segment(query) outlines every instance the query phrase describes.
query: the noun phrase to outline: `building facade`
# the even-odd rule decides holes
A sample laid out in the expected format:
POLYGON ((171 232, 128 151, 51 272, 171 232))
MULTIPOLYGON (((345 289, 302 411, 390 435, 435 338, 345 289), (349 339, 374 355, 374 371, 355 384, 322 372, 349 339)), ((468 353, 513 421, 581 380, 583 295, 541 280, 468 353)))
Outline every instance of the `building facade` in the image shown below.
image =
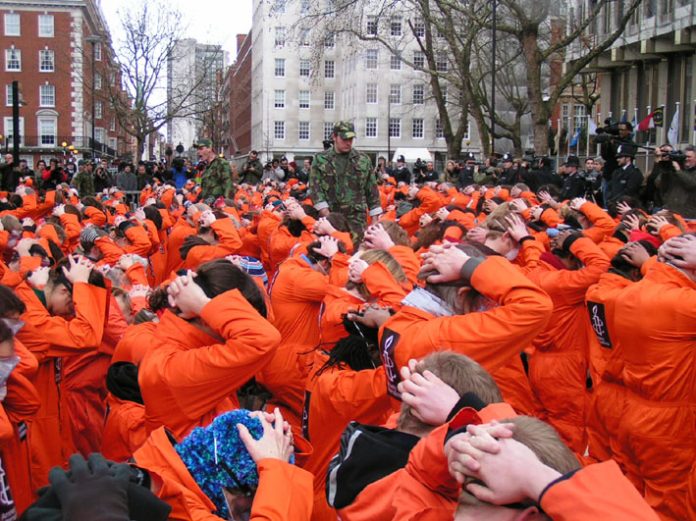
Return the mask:
POLYGON ((226 70, 222 93, 223 134, 222 151, 228 157, 247 155, 252 148, 251 131, 251 108, 252 78, 251 73, 252 57, 251 48, 252 36, 251 31, 247 34, 237 35, 237 53, 234 63, 226 70))
MULTIPOLYGON (((643 144, 663 143, 668 140, 668 130, 673 123, 677 131, 673 138, 677 147, 696 142, 695 126, 696 86, 693 71, 696 64, 696 0, 644 0, 631 18, 622 36, 592 64, 588 71, 595 71, 599 74, 601 94, 601 107, 595 115, 600 121, 610 116, 615 122, 623 119, 640 122, 658 107, 664 107, 664 127, 638 133, 636 141, 643 144)), ((601 39, 615 30, 629 2, 611 2, 604 7, 603 11, 587 31, 589 37, 601 39)), ((574 0, 569 18, 570 24, 585 17, 594 3, 589 0, 574 0)), ((566 59, 575 60, 582 51, 578 45, 570 50, 566 59)))
POLYGON ((12 81, 19 81, 20 117, 19 122, 20 156, 33 165, 39 160, 57 156, 90 157, 93 150, 97 157, 115 158, 124 154, 128 146, 126 134, 117 122, 108 100, 107 85, 120 85, 120 79, 116 67, 108 29, 98 3, 93 0, 40 1, 36 0, 5 0, 0 5, 0 46, 2 54, 1 77, 2 98, 0 105, 2 148, 12 151, 14 130, 12 115, 12 81))
MULTIPOLYGON (((272 2, 254 0, 254 8, 251 49, 251 146, 267 157, 286 155, 290 159, 306 157, 322 150, 324 140, 330 139, 334 122, 347 119, 355 124, 357 134, 356 147, 375 156, 394 157, 398 152, 413 156, 410 161, 425 153, 443 158, 447 149, 439 122, 435 103, 431 98, 429 80, 425 73, 416 71, 376 42, 363 42, 344 33, 338 35, 326 34, 318 44, 305 18, 311 2, 295 0, 272 2)), ((418 60, 418 45, 414 38, 409 42, 408 12, 395 12, 391 19, 374 22, 369 15, 365 15, 366 30, 403 37, 401 51, 410 59, 418 60)), ((469 124, 469 134, 463 138, 463 149, 477 152, 480 148, 474 126, 469 124)))
POLYGON ((177 42, 168 60, 167 75, 167 98, 170 110, 182 114, 169 122, 167 126, 167 135, 173 147, 182 144, 185 150, 184 154, 192 157, 196 156, 192 144, 205 134, 215 133, 213 126, 219 123, 216 117, 221 94, 221 80, 225 65, 225 54, 219 45, 200 44, 194 39, 182 39, 177 42))

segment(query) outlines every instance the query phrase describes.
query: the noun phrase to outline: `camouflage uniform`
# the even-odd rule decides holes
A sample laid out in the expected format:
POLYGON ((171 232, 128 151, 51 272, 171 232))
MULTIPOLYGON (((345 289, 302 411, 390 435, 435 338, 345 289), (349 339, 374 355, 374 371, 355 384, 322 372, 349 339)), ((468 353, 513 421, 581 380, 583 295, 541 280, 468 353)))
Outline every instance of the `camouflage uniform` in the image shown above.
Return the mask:
POLYGON ((233 194, 233 184, 230 165, 225 159, 216 157, 207 167, 201 178, 201 197, 203 201, 212 201, 221 196, 230 198, 233 194))
MULTIPOLYGON (((348 220, 352 234, 356 238, 361 238, 367 222, 367 212, 373 217, 382 213, 377 183, 370 158, 365 154, 354 149, 346 154, 339 154, 334 147, 316 155, 311 168, 309 184, 311 197, 316 209, 320 211, 327 208, 333 211, 342 213, 348 220)), ((341 130, 343 126, 349 126, 351 133, 353 129, 352 124, 338 123, 335 128, 341 130)))
POLYGON ((245 162, 242 168, 241 177, 241 183, 253 184, 255 185, 261 182, 263 171, 263 166, 260 160, 257 159, 252 161, 250 160, 245 162), (251 167, 255 170, 250 170, 251 167))
POLYGON ((92 173, 82 170, 76 174, 72 181, 72 185, 76 188, 80 197, 93 196, 95 195, 94 181, 92 173))

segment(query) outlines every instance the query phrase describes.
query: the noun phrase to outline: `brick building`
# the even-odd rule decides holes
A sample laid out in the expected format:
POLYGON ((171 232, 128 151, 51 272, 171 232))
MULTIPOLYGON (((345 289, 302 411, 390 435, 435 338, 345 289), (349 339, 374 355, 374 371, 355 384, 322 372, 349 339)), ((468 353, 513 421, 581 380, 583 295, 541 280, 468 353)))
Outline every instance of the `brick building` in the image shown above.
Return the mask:
POLYGON ((240 34, 236 35, 237 43, 237 53, 235 61, 226 71, 223 86, 223 150, 226 156, 246 156, 252 148, 251 139, 251 107, 252 77, 251 73, 252 57, 252 35, 251 31, 247 34, 240 34))
MULTIPOLYGON (((0 68, 0 132, 3 136, 2 147, 12 150, 13 123, 12 118, 12 81, 18 81, 20 86, 20 156, 35 165, 38 160, 58 156, 91 157, 93 147, 97 157, 115 158, 125 154, 129 145, 125 132, 120 127, 110 108, 108 86, 120 85, 120 76, 116 67, 108 29, 98 3, 94 0, 43 1, 35 0, 5 0, 0 5, 0 50, 2 61, 0 68), (94 144, 92 140, 92 106, 94 106, 94 144), (93 86, 95 95, 92 104, 92 90, 93 86)), ((119 89, 118 95, 126 96, 119 89)))

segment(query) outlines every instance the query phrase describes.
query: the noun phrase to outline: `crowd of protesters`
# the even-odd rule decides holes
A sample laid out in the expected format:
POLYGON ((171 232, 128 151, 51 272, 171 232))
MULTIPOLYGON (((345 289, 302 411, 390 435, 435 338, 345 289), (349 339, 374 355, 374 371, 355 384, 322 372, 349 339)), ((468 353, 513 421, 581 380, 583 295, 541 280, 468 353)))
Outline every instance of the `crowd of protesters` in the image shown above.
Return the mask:
MULTIPOLYGON (((546 158, 534 163, 504 155, 478 161, 473 154, 448 163, 441 174, 426 160, 409 169, 403 160, 370 168, 364 195, 379 202, 359 217, 368 224, 356 231, 346 214, 313 191, 323 158, 290 164, 285 157, 263 165, 255 151, 218 193, 205 193, 209 165, 176 160, 168 169, 158 164, 121 165, 115 175, 105 163, 80 162, 73 174, 57 162, 0 169, 0 427, 1 519, 130 520, 486 520, 696 520, 696 239, 696 158, 691 148, 681 160, 664 147, 652 173, 644 177, 633 164, 635 148, 618 145, 615 170, 607 173, 602 160, 570 158, 555 172, 546 158)), ((350 124, 335 128, 334 141, 352 143, 350 124)))

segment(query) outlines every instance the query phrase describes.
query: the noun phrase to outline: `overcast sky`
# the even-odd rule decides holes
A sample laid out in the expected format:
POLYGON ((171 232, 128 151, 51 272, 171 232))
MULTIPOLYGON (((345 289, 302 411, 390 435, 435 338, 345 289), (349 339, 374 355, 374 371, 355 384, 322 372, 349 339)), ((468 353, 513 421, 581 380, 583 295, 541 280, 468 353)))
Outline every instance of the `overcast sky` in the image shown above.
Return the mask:
MULTIPOLYGON (((252 0, 168 0, 168 4, 173 8, 180 10, 188 24, 186 36, 197 39, 201 43, 221 44, 228 53, 229 64, 234 61, 236 50, 236 34, 246 33, 250 30, 252 22, 252 0)), ((101 6, 110 30, 116 49, 120 35, 119 31, 120 27, 118 13, 120 9, 127 9, 131 6, 137 6, 146 0, 101 0, 101 6)))

